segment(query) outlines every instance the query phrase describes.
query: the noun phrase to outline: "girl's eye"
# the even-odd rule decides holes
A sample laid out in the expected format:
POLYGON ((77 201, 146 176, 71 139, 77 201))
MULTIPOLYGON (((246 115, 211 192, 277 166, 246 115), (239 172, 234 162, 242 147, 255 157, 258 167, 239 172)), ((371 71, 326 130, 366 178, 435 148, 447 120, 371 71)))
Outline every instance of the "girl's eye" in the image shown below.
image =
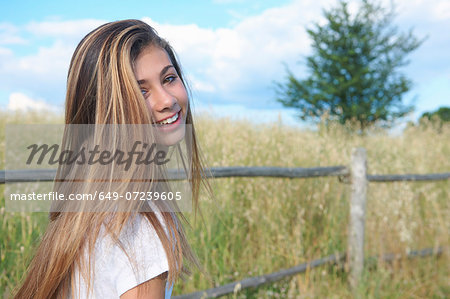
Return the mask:
POLYGON ((141 92, 144 97, 146 96, 147 92, 146 90, 142 89, 141 88, 141 92))
POLYGON ((171 75, 167 77, 166 77, 164 81, 169 83, 173 82, 176 78, 176 77, 175 75, 171 75))

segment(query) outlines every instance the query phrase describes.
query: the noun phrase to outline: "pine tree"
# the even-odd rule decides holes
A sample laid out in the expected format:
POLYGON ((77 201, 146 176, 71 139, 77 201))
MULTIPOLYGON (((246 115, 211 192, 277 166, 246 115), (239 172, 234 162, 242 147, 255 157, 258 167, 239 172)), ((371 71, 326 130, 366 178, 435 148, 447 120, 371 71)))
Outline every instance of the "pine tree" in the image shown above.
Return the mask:
POLYGON ((397 27, 391 24, 395 15, 392 8, 388 10, 377 4, 367 0, 363 0, 356 14, 350 14, 347 1, 340 1, 338 6, 324 13, 327 22, 324 26, 316 23, 307 31, 312 40, 312 55, 307 58, 307 67, 310 75, 305 79, 299 81, 288 68, 286 82, 277 84, 278 101, 287 107, 298 108, 300 119, 317 121, 325 114, 341 123, 351 122, 359 124, 362 130, 375 123, 382 123, 386 125, 412 111, 414 107, 402 104, 402 96, 411 89, 413 82, 398 70, 409 63, 405 56, 420 46, 423 41, 416 38, 411 30, 407 33, 399 33, 397 27))

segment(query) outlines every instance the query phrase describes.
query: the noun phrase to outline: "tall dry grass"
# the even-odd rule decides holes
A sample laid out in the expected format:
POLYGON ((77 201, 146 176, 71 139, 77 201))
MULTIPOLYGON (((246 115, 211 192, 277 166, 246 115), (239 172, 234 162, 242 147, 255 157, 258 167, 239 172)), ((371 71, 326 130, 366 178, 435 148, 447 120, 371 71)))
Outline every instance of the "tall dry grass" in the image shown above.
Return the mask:
MULTIPOLYGON (((186 293, 227 283, 250 276, 261 275, 327 255, 345 251, 349 204, 349 185, 339 182, 337 178, 291 179, 259 178, 229 178, 212 180, 215 198, 201 197, 202 219, 188 213, 192 226, 188 231, 191 243, 211 277, 210 281, 196 272, 187 281, 178 283, 174 289, 174 294, 186 293)), ((354 146, 367 148, 369 174, 431 173, 450 171, 450 129, 448 125, 438 130, 432 126, 412 127, 399 136, 393 137, 380 130, 369 132, 363 136, 352 134, 348 127, 333 125, 313 131, 291 128, 282 124, 256 125, 247 121, 233 121, 226 119, 212 119, 204 116, 196 120, 202 150, 209 166, 266 166, 303 167, 349 165, 351 150, 354 146)), ((370 183, 368 195, 365 252, 369 256, 391 252, 403 254, 414 248, 449 246, 448 233, 450 228, 449 213, 449 181, 426 183, 370 183)), ((356 294, 350 293, 346 280, 347 273, 339 267, 324 266, 258 289, 246 290, 229 297, 244 298, 347 298, 354 296, 364 298, 444 298, 450 295, 449 280, 448 253, 441 256, 412 260, 402 259, 391 264, 371 263, 366 267, 360 288, 356 294)), ((5 294, 18 283, 36 243, 46 224, 46 215, 41 213, 25 214, 11 214, 1 208, 1 241, 0 294, 5 294)), ((3 114, 1 126, 6 122, 30 120, 3 114)))

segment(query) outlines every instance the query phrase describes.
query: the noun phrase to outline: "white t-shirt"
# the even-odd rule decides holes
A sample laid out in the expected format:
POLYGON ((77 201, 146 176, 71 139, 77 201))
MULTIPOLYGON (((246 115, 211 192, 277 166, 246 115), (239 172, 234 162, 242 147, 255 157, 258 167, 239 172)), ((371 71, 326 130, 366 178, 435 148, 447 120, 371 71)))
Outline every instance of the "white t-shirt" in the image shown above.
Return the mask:
MULTIPOLYGON (((94 278, 91 284, 91 291, 89 296, 86 296, 87 286, 80 273, 76 269, 75 274, 76 299, 87 298, 91 299, 98 298, 102 299, 111 298, 118 298, 127 291, 146 281, 155 277, 169 270, 168 262, 166 254, 161 242, 155 230, 148 220, 142 214, 137 214, 137 216, 124 227, 119 237, 126 252, 132 258, 133 264, 126 254, 118 245, 114 243, 109 235, 105 237, 103 226, 95 245, 95 260, 90 263, 95 267, 91 270, 94 274, 94 278)), ((166 284, 165 293, 165 298, 170 298, 173 286, 166 284)), ((160 212, 156 212, 157 216, 167 233, 167 228, 160 212)))

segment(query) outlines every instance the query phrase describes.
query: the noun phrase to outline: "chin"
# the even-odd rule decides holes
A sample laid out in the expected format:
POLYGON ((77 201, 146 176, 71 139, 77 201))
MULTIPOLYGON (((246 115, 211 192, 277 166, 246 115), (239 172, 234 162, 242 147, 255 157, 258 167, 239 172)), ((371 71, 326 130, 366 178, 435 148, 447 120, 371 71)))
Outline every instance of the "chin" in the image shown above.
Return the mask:
POLYGON ((176 127, 170 128, 165 128, 155 127, 156 143, 166 146, 172 146, 177 144, 184 140, 186 132, 186 125, 183 120, 183 122, 176 125, 176 127))

